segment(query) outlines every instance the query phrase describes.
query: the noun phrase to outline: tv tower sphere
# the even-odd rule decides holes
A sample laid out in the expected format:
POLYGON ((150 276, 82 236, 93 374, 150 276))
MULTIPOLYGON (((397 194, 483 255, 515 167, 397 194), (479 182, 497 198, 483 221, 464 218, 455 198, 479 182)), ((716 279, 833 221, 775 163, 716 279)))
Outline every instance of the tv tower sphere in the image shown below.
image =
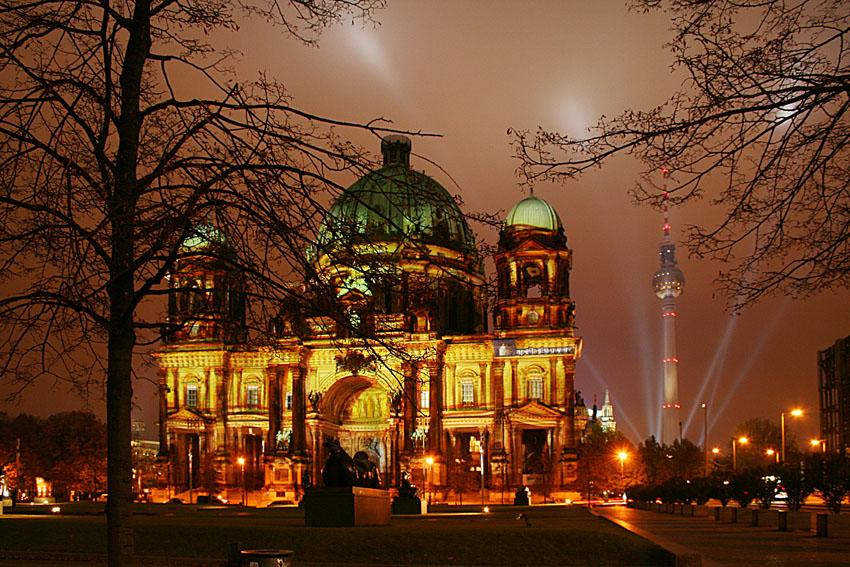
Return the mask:
MULTIPOLYGON (((665 251, 664 249, 667 243, 666 242, 661 245, 659 254, 662 258, 662 267, 657 270, 653 278, 653 287, 658 298, 663 299, 670 297, 675 298, 681 295, 684 285, 685 280, 682 272, 675 264, 675 258, 672 264, 664 262, 665 251)), ((670 255, 672 258, 673 254, 671 249, 670 255)))

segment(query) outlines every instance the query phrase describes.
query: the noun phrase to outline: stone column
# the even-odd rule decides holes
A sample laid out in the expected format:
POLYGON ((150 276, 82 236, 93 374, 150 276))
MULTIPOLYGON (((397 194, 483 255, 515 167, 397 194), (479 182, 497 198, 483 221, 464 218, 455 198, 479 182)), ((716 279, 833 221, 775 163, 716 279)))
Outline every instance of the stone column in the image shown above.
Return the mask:
POLYGON ((307 456, 306 433, 306 406, 305 384, 307 371, 306 364, 306 359, 296 367, 292 369, 292 439, 290 449, 291 455, 296 456, 303 457, 307 456))
POLYGON ((442 349, 438 351, 436 359, 428 364, 430 390, 429 427, 429 445, 428 449, 431 454, 435 456, 443 454, 441 449, 443 433, 442 429, 443 403, 443 381, 444 353, 442 349))
POLYGON ((493 363, 491 375, 492 397, 493 401, 494 413, 495 452, 504 452, 504 376, 504 362, 496 358, 493 363))
POLYGON ((558 357, 550 357, 549 362, 549 379, 549 393, 547 397, 549 405, 557 407, 559 405, 558 390, 557 365, 558 357))
POLYGON ((456 364, 452 363, 448 363, 445 365, 446 371, 445 383, 448 387, 446 391, 446 401, 445 406, 451 409, 459 406, 457 389, 458 383, 456 379, 456 364))
POLYGON ((489 401, 487 398, 487 379, 486 381, 487 373, 487 362, 479 362, 479 371, 480 385, 479 390, 481 399, 479 401, 476 405, 479 407, 486 407, 489 401))
POLYGON ((564 385, 564 402, 566 418, 565 421, 563 447, 564 452, 569 451, 575 453, 576 449, 575 412, 575 398, 573 384, 573 380, 574 372, 568 371, 568 367, 565 358, 564 363, 565 376, 564 385))
POLYGON ((512 486, 521 484, 521 473, 523 461, 521 438, 521 430, 512 424, 509 429, 510 433, 510 447, 511 456, 510 460, 511 482, 512 486))
POLYGON ((413 446, 412 435, 415 430, 416 418, 416 414, 418 405, 417 390, 417 379, 418 368, 416 363, 408 362, 402 363, 402 370, 404 377, 403 433, 404 434, 403 447, 403 451, 407 453, 413 453, 413 446))
POLYGON ((268 423, 267 448, 266 453, 269 457, 275 455, 277 451, 277 443, 276 434, 281 428, 281 384, 283 380, 285 371, 283 366, 279 365, 275 365, 268 368, 269 376, 268 409, 268 423))
POLYGON ((511 407, 517 407, 519 399, 519 386, 518 363, 518 359, 511 359, 510 361, 512 374, 511 375, 511 407))
MULTIPOLYGON (((227 416, 229 409, 230 397, 228 392, 230 379, 229 373, 225 367, 218 367, 207 373, 214 375, 214 393, 216 400, 215 408, 216 420, 216 443, 215 452, 220 462, 220 459, 228 456, 227 421, 227 416)), ((213 381, 211 376, 208 380, 208 384, 213 381)))
POLYGON ((157 456, 158 460, 161 457, 167 459, 169 451, 168 447, 167 428, 168 413, 167 404, 167 394, 168 390, 167 381, 167 369, 160 367, 158 371, 158 391, 159 413, 158 435, 159 449, 157 456))

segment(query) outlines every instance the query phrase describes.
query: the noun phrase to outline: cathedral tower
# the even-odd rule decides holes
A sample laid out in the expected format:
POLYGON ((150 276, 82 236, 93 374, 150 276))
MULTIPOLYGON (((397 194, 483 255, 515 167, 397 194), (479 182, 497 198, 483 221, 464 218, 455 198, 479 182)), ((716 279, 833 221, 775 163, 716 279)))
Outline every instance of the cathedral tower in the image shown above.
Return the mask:
POLYGON ((665 166, 663 170, 664 180, 664 213, 663 240, 659 245, 660 267, 655 273, 653 280, 654 291, 662 301, 663 338, 664 342, 663 375, 663 394, 661 443, 672 444, 680 435, 680 410, 678 390, 677 357, 675 322, 676 317, 675 300, 682 292, 684 284, 684 277, 682 272, 677 266, 675 255, 675 245, 671 239, 667 200, 668 195, 666 184, 669 171, 665 166))

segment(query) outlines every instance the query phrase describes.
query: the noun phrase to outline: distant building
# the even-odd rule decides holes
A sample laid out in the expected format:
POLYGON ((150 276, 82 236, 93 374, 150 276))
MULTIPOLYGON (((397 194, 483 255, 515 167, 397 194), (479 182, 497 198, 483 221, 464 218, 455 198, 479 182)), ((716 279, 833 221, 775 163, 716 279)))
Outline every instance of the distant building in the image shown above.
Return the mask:
POLYGON ((605 396, 603 404, 598 413, 598 419, 603 430, 612 432, 616 431, 616 422, 614 419, 614 410, 610 400, 609 390, 606 387, 605 392, 605 396))
POLYGON ((834 345, 818 353, 818 363, 820 406, 820 423, 821 439, 825 444, 825 450, 834 453, 843 452, 850 455, 850 336, 837 340, 834 345))

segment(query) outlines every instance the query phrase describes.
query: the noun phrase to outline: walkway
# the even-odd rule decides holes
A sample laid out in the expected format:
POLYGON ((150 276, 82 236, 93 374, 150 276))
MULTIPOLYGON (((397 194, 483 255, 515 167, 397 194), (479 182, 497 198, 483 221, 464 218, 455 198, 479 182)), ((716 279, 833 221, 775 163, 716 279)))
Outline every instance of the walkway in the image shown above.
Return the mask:
POLYGON ((811 532, 780 532, 776 528, 754 527, 747 524, 731 524, 718 522, 711 518, 697 518, 623 507, 595 508, 594 513, 609 519, 679 555, 690 551, 702 555, 704 567, 791 566, 795 567, 850 566, 850 538, 818 538, 811 532))

